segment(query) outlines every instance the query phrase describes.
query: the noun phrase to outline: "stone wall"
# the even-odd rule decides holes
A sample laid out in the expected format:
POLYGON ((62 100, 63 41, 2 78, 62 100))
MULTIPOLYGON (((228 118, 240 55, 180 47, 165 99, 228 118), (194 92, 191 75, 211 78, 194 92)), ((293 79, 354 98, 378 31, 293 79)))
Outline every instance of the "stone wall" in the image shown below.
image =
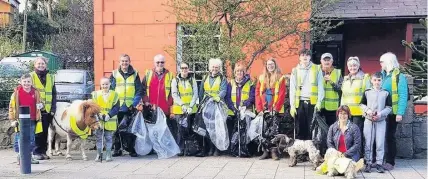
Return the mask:
MULTIPOLYGON (((415 115, 414 110, 414 106, 412 101, 408 101, 407 110, 405 115, 403 116, 403 120, 399 123, 398 123, 396 135, 397 139, 397 157, 402 158, 427 158, 427 116, 419 116, 415 115)), ((413 99, 413 79, 407 75, 408 80, 410 99, 413 99)))
MULTIPOLYGON (((7 110, 3 109, 0 109, 0 149, 8 149, 13 147, 14 137, 15 136, 14 129, 10 126, 10 122, 7 118, 7 110)), ((90 136, 87 143, 85 147, 86 149, 95 150, 95 138, 94 136, 90 136)), ((77 141, 73 141, 72 146, 72 150, 76 150, 80 149, 80 143, 77 141)), ((63 141, 61 141, 60 147, 63 151, 66 147, 66 142, 64 139, 63 141)))

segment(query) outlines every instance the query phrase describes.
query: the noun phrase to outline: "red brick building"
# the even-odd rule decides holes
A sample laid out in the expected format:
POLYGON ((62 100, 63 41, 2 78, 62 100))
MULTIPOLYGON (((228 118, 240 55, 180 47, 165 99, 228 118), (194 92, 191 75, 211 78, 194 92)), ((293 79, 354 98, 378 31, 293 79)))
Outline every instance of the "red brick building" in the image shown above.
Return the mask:
MULTIPOLYGON (((331 11, 327 11, 322 15, 339 18, 345 24, 329 33, 333 40, 325 43, 317 43, 312 46, 315 62, 319 61, 321 54, 327 52, 332 53, 335 59, 335 64, 338 68, 345 69, 345 60, 351 56, 359 56, 363 68, 366 72, 373 72, 381 68, 378 61, 381 54, 388 51, 396 53, 401 64, 411 58, 412 52, 401 45, 401 40, 412 41, 422 38, 426 38, 426 32, 420 29, 417 20, 426 16, 427 0, 403 0, 399 1, 379 0, 342 0, 331 7, 331 11)), ((105 76, 109 76, 111 71, 118 67, 118 58, 120 54, 125 53, 130 55, 132 65, 140 71, 153 67, 153 57, 160 53, 165 55, 167 59, 166 68, 176 72, 176 65, 173 57, 164 52, 167 48, 176 46, 179 41, 176 31, 179 26, 173 16, 168 13, 162 4, 166 0, 94 0, 94 23, 95 79, 105 76)), ((263 54, 261 59, 271 56, 277 58, 280 67, 284 73, 290 73, 292 68, 298 63, 298 57, 294 55, 285 55, 281 53, 263 54)), ((262 60, 258 59, 253 65, 250 71, 252 77, 260 74, 263 68, 262 60)), ((287 47, 296 51, 301 47, 287 47)), ((276 49, 278 52, 285 49, 276 49)))

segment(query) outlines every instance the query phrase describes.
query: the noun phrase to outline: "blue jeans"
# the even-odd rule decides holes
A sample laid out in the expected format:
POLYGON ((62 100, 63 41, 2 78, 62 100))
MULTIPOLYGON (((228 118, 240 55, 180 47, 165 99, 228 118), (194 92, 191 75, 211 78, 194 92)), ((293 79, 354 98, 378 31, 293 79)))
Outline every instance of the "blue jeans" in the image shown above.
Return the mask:
MULTIPOLYGON (((33 132, 30 132, 30 150, 32 153, 35 147, 35 129, 36 121, 31 121, 30 130, 33 132)), ((14 145, 14 149, 16 153, 19 153, 19 141, 20 137, 19 132, 20 131, 16 132, 15 137, 14 145)))

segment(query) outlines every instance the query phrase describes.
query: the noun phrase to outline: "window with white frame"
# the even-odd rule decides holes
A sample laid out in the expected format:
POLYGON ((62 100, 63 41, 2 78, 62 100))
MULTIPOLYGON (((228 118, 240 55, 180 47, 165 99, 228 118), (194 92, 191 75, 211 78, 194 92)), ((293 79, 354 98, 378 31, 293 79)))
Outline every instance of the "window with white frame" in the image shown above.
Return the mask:
POLYGON ((184 25, 177 25, 177 70, 179 70, 179 63, 184 62, 188 63, 190 69, 190 73, 193 73, 198 84, 204 79, 202 79, 208 72, 208 60, 211 58, 216 58, 219 53, 219 48, 220 28, 217 28, 213 31, 202 37, 197 32, 198 29, 194 26, 184 25))

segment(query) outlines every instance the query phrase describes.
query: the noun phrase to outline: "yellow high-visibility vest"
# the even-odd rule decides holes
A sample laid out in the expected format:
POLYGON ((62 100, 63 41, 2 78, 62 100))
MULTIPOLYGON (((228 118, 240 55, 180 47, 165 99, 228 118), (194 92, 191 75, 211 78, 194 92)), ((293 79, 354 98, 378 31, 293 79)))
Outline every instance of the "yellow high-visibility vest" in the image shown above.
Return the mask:
POLYGON ((84 130, 80 130, 77 125, 76 121, 76 117, 74 115, 70 115, 70 125, 73 132, 78 136, 83 139, 85 139, 90 135, 90 131, 91 132, 89 127, 87 125, 86 128, 84 130))
MULTIPOLYGON (((320 66, 315 64, 312 64, 309 73, 309 78, 311 86, 311 89, 310 102, 312 105, 316 105, 318 98, 318 80, 317 75, 320 69, 320 66)), ((301 91, 300 86, 303 85, 302 82, 302 74, 301 74, 299 69, 297 68, 293 68, 292 72, 294 76, 295 76, 297 81, 296 86, 297 87, 296 92, 294 97, 295 99, 295 108, 298 108, 300 103, 300 97, 301 91)))
MULTIPOLYGON (((219 96, 220 89, 221 83, 221 77, 220 75, 216 77, 214 82, 211 87, 209 80, 209 77, 206 77, 206 79, 204 83, 204 89, 205 93, 206 93, 213 97, 219 96)), ((205 94, 204 95, 205 97, 205 94)))
POLYGON ((53 97, 52 92, 54 83, 54 79, 52 75, 48 73, 47 75, 46 73, 46 83, 44 87, 41 81, 35 72, 31 72, 30 75, 32 76, 33 86, 39 91, 41 100, 43 102, 46 112, 51 112, 52 98, 53 97))
POLYGON ((363 112, 360 106, 360 103, 366 89, 366 82, 369 81, 369 76, 370 75, 366 74, 362 77, 358 77, 353 79, 350 79, 348 75, 344 80, 342 87, 342 94, 341 105, 346 105, 349 107, 352 116, 360 116, 364 113, 363 112))
POLYGON ((396 116, 398 109, 398 98, 399 100, 398 93, 397 78, 400 72, 398 68, 395 68, 392 73, 391 79, 392 89, 391 87, 392 93, 392 108, 393 114, 395 114, 396 116))
MULTIPOLYGON (((183 79, 177 77, 177 78, 174 79, 177 81, 177 85, 180 98, 183 104, 184 105, 189 106, 192 100, 194 92, 193 91, 193 83, 196 83, 194 78, 190 78, 189 80, 183 79), (184 81, 184 86, 183 84, 184 81)), ((172 113, 175 114, 182 114, 186 111, 182 111, 182 107, 176 103, 174 102, 172 109, 172 113)), ((197 108, 195 104, 192 109, 192 113, 195 113, 197 110, 197 108)))
MULTIPOLYGON (((286 79, 284 75, 280 77, 278 81, 275 82, 274 94, 273 101, 273 107, 275 106, 278 100, 279 91, 281 82, 286 79)), ((260 94, 257 95, 261 95, 259 96, 263 97, 263 93, 265 89, 265 82, 264 77, 262 74, 260 77, 259 75, 260 90, 260 94)), ((284 113, 284 106, 283 104, 279 112, 280 113, 284 113)))
MULTIPOLYGON (((325 96, 322 102, 322 103, 321 107, 329 111, 334 111, 338 109, 339 105, 339 93, 335 91, 333 87, 330 82, 326 82, 324 79, 324 84, 325 96)), ((330 75, 330 80, 336 84, 337 84, 341 76, 341 71, 337 69, 333 69, 333 70, 330 75)))
MULTIPOLYGON (((165 75, 165 81, 164 79, 165 89, 166 99, 167 101, 170 93, 171 87, 171 81, 173 77, 171 73, 169 72, 163 75, 165 75)), ((146 70, 145 75, 147 88, 146 89, 146 95, 149 96, 150 96, 150 87, 153 74, 153 71, 151 70, 146 70)))
POLYGON ((138 73, 139 72, 135 70, 135 73, 130 76, 125 80, 124 78, 118 70, 114 70, 112 74, 115 79, 116 83, 115 91, 116 91, 119 97, 120 106, 121 106, 125 103, 126 106, 129 107, 133 104, 133 101, 136 94, 134 93, 136 92, 135 85, 135 80, 138 73))
MULTIPOLYGON (((110 90, 109 93, 108 99, 106 102, 104 99, 102 90, 98 90, 100 91, 96 91, 92 92, 92 100, 101 107, 101 111, 100 113, 104 115, 108 115, 108 114, 114 105, 118 102, 119 98, 118 94, 114 91, 110 90)), ((104 127, 105 130, 111 131, 115 131, 117 128, 117 115, 113 116, 111 116, 109 121, 106 122, 102 120, 100 120, 101 128, 104 127)))
MULTIPOLYGON (((251 80, 248 80, 244 85, 242 88, 241 93, 240 106, 236 105, 237 93, 237 89, 238 87, 234 79, 232 79, 231 82, 231 101, 232 101, 234 106, 238 109, 238 107, 243 105, 243 101, 249 99, 250 92, 252 84, 251 80)), ((235 115, 233 111, 229 109, 228 111, 228 115, 231 116, 235 115)))

